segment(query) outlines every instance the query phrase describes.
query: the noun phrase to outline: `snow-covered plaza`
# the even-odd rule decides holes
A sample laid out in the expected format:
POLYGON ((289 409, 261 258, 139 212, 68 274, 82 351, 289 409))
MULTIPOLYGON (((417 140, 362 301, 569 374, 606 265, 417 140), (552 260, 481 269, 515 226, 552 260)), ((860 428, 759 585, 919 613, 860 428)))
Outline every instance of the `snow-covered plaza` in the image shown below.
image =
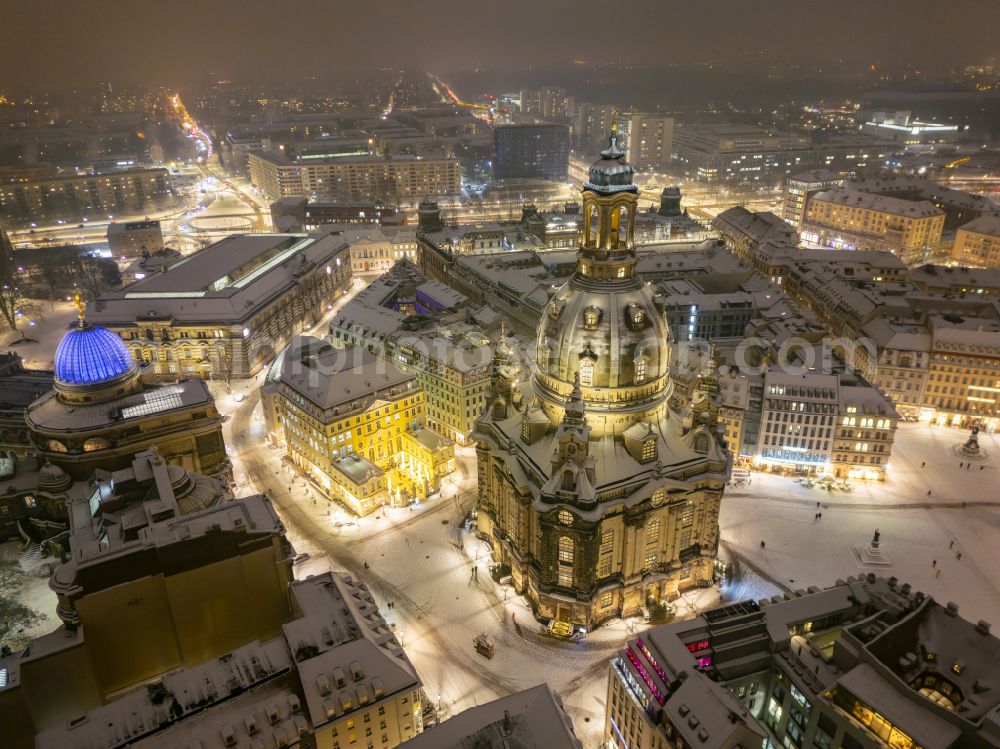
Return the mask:
MULTIPOLYGON (((256 394, 251 390, 227 426, 241 492, 268 491, 282 515, 297 551, 310 557, 296 567, 300 577, 334 568, 362 574, 416 666, 429 696, 444 716, 547 680, 562 696, 585 747, 597 747, 603 725, 607 663, 627 638, 648 625, 637 618, 612 621, 575 643, 547 638, 524 600, 509 587, 497 584, 488 576, 489 548, 462 522, 475 501, 475 452, 470 448, 458 450, 460 469, 438 499, 412 509, 389 509, 358 521, 340 507, 331 505, 283 463, 279 451, 266 447, 256 394), (474 651, 473 638, 482 633, 494 638, 496 656, 488 660, 474 651)), ((677 604, 677 617, 688 617, 724 601, 766 598, 867 573, 896 577, 942 601, 955 601, 965 619, 1000 621, 1000 590, 996 587, 1000 565, 992 550, 1000 532, 1000 501, 995 490, 1000 442, 994 435, 981 435, 980 443, 989 457, 966 470, 952 450, 969 436, 965 431, 921 424, 901 424, 887 483, 854 482, 852 493, 805 486, 789 477, 754 472, 749 485, 728 488, 721 511, 722 557, 733 574, 720 586, 686 594, 677 604), (877 527, 888 566, 866 566, 854 548, 867 545, 877 527)))

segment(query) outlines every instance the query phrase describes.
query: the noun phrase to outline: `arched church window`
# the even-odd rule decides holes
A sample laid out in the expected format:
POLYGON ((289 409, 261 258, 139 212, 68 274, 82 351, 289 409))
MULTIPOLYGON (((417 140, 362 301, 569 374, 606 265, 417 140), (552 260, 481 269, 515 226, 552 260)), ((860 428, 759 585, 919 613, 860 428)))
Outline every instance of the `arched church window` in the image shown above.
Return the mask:
POLYGON ((111 445, 106 439, 98 437, 94 437, 86 440, 83 444, 83 448, 85 452, 97 451, 106 449, 111 445))
POLYGON ((600 234, 600 221, 598 209, 596 205, 591 205, 588 210, 587 214, 586 231, 586 245, 595 247, 599 240, 600 234))
POLYGON ((60 441, 56 440, 48 440, 48 446, 49 450, 56 452, 66 453, 68 451, 66 445, 60 441))
POLYGON ((594 382, 594 361, 587 357, 583 357, 580 362, 580 385, 586 387, 592 387, 594 382))
POLYGON ((572 470, 567 470, 563 472, 561 485, 561 489, 567 491, 572 491, 575 487, 575 479, 572 470))
POLYGON ((616 238, 619 246, 623 246, 627 244, 628 238, 629 208, 623 206, 618 209, 617 230, 617 236, 616 238))
POLYGON ((701 453, 707 453, 709 449, 709 436, 704 433, 700 433, 695 437, 694 446, 695 451, 701 453))
POLYGON ((573 540, 567 536, 563 536, 559 538, 558 547, 558 584, 563 587, 573 587, 573 572, 575 557, 575 545, 573 540))
POLYGON ((646 379, 646 372, 647 368, 646 361, 641 357, 635 361, 635 383, 643 383, 646 379))

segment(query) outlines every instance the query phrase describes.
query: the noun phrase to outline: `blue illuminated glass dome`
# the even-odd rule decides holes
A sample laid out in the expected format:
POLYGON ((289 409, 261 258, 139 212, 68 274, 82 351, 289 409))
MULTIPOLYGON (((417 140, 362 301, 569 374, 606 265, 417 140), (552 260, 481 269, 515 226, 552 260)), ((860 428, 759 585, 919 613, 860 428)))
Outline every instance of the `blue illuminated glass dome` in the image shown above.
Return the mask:
POLYGON ((137 368, 130 352, 118 336, 102 327, 89 325, 82 321, 79 325, 70 330, 59 344, 55 356, 55 378, 57 385, 67 386, 71 388, 105 385, 124 378, 136 372, 137 368))

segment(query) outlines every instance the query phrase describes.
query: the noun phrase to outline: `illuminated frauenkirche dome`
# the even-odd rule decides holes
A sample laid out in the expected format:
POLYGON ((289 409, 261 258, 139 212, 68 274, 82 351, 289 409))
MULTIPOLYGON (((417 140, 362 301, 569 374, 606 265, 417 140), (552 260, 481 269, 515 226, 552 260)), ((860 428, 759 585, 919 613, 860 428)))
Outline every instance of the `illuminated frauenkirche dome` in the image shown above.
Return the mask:
POLYGON ((716 384, 708 372, 690 402, 673 411, 668 328, 648 286, 637 274, 633 237, 638 192, 614 127, 607 147, 591 167, 583 192, 583 237, 574 274, 553 296, 536 330, 535 367, 517 367, 513 347, 503 339, 494 352, 491 401, 476 428, 479 481, 479 531, 492 546, 495 561, 509 570, 516 588, 528 599, 540 619, 552 618, 583 628, 666 601, 680 590, 711 583, 718 544, 718 509, 729 468, 729 452, 723 443, 716 384))

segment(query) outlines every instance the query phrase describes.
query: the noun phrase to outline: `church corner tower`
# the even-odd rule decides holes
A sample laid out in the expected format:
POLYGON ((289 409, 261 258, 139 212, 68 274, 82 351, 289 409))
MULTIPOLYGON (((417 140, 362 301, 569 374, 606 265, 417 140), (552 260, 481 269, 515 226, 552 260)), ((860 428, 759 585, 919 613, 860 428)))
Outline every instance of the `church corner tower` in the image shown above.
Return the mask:
POLYGON ((591 167, 582 192, 583 236, 574 273, 554 294, 537 328, 535 361, 531 371, 514 371, 503 337, 494 355, 492 401, 478 423, 479 531, 492 546, 496 562, 509 566, 517 590, 526 596, 540 619, 554 618, 589 629, 614 616, 631 615, 682 590, 711 583, 718 544, 718 511, 730 464, 718 427, 718 399, 707 376, 690 404, 679 412, 670 409, 673 393, 667 325, 652 296, 651 289, 637 274, 633 236, 638 193, 614 124, 606 147, 591 167))

